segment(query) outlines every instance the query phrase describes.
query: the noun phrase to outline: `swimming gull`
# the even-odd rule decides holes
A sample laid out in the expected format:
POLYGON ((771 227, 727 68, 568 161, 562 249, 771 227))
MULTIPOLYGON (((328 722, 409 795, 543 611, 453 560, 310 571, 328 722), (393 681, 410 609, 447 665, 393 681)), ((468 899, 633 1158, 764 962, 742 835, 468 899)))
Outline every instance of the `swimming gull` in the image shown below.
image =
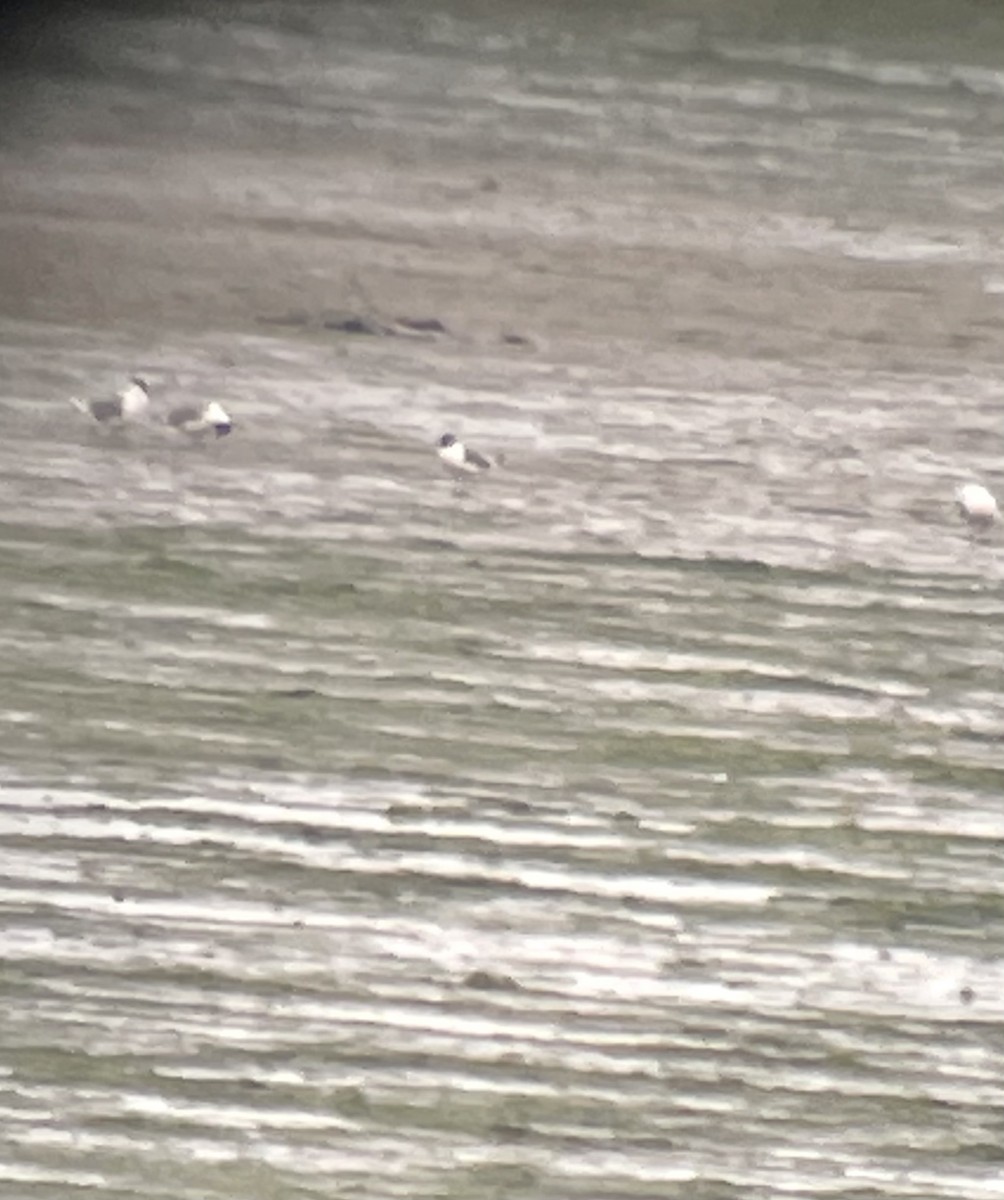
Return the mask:
POLYGON ((149 406, 149 384, 142 377, 132 377, 127 387, 110 397, 87 400, 72 396, 69 402, 78 410, 104 427, 117 427, 145 416, 149 406))
POLYGON ((165 419, 166 423, 173 429, 194 438, 199 438, 211 433, 220 438, 230 433, 233 426, 232 419, 223 407, 214 399, 201 405, 193 403, 182 403, 170 409, 165 419))
POLYGON ((998 505, 994 497, 988 489, 982 485, 974 483, 968 483, 957 487, 955 494, 956 501, 959 512, 973 530, 988 530, 999 515, 998 505))
POLYGON ((492 461, 466 445, 451 433, 444 433, 437 443, 439 457, 445 465, 455 472, 466 474, 478 474, 488 470, 493 466, 492 461))

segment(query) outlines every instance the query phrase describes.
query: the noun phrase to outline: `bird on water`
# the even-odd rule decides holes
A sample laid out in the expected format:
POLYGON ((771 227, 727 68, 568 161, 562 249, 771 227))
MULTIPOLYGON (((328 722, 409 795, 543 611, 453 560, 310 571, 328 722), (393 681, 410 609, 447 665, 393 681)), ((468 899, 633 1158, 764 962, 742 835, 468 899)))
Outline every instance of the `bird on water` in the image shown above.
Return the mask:
POLYGON ((956 503, 960 514, 972 530, 982 532, 988 531, 1000 515, 996 499, 988 489, 982 485, 974 483, 968 483, 957 487, 955 494, 956 503))
POLYGON ((437 442, 437 451, 442 462, 453 472, 468 475, 479 474, 492 468, 492 461, 461 441, 453 433, 444 433, 437 442))
POLYGON ((106 428, 119 427, 131 421, 139 420, 146 415, 149 405, 149 385, 145 379, 135 376, 130 379, 128 386, 109 397, 87 400, 76 397, 70 397, 70 403, 80 412, 106 428))
POLYGON ((233 421, 225 409, 215 399, 202 404, 180 404, 170 409, 165 418, 165 423, 171 428, 194 439, 201 438, 211 434, 217 437, 227 436, 233 428, 233 421))

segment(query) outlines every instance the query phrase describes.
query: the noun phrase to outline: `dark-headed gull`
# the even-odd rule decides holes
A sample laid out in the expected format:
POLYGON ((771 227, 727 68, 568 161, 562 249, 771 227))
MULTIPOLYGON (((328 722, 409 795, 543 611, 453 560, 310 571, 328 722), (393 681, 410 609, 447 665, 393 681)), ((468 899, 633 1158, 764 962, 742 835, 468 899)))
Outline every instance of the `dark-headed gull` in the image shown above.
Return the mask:
POLYGON ((493 465, 492 461, 466 445, 451 433, 444 433, 437 442, 438 454, 442 462, 454 472, 466 474, 476 474, 489 470, 493 465))
POLYGON ((165 419, 166 423, 173 429, 194 438, 202 437, 211 433, 220 438, 230 433, 233 425, 232 419, 223 407, 214 399, 203 404, 180 404, 170 409, 165 419))
POLYGON ((149 384, 141 377, 133 377, 126 388, 110 397, 90 400, 84 400, 77 397, 71 397, 70 402, 76 409, 103 426, 110 427, 121 426, 127 422, 140 419, 146 415, 149 405, 149 384))

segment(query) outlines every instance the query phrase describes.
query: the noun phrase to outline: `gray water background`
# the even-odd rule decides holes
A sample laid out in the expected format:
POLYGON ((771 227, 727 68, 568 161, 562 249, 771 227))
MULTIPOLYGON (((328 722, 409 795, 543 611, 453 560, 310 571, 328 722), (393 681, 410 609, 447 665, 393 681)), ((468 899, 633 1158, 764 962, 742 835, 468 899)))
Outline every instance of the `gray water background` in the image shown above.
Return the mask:
POLYGON ((971 541, 951 510, 957 482, 1000 479, 1004 48, 999 10, 983 5, 846 10, 816 6, 479 6, 370 3, 68 14, 4 82, 0 170, 0 577, 4 613, 0 662, 0 1195, 12 1198, 531 1198, 1004 1197, 1003 563, 998 539, 971 541), (65 398, 107 392, 135 369, 151 377, 157 402, 212 395, 235 415, 231 439, 180 447, 152 428, 105 438, 76 418, 65 398), (440 472, 431 444, 447 428, 506 460, 505 470, 458 490, 440 472), (338 312, 439 317, 440 337, 350 337, 323 327, 338 312))

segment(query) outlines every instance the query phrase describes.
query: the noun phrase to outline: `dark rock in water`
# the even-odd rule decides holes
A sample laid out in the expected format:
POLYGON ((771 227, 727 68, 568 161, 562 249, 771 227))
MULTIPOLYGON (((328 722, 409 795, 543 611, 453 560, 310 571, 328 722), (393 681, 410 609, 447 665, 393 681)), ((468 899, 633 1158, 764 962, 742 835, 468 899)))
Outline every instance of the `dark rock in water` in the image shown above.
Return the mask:
POLYGON ((508 1143, 512 1143, 526 1140, 530 1135, 530 1130, 524 1127, 508 1123, 499 1123, 489 1128, 488 1133, 493 1140, 508 1143))
POLYGON ((256 318, 258 323, 286 327, 302 327, 308 325, 311 319, 310 315, 306 310, 298 309, 293 309, 284 314, 260 315, 256 318))
POLYGON ((520 990, 519 986, 511 977, 480 969, 476 969, 468 974, 463 981, 464 986, 478 990, 493 991, 516 991, 520 990))
POLYGON ((444 324, 436 318, 428 317, 424 318, 396 317, 396 324, 408 330, 419 332, 444 334, 448 332, 444 324))
POLYGON ((771 564, 757 559, 752 559, 707 555, 703 561, 720 573, 727 574, 760 576, 772 574, 773 569, 771 564))
POLYGON ((355 315, 341 316, 332 314, 324 317, 322 324, 323 329, 356 335, 377 336, 393 336, 395 331, 391 327, 387 326, 372 318, 355 315))
POLYGON ((249 760, 253 766, 262 771, 279 771, 285 769, 287 764, 280 755, 262 754, 260 755, 253 755, 249 760))
POLYGON ((324 329, 348 334, 379 337, 407 336, 440 336, 448 332, 445 326, 439 319, 432 317, 398 317, 388 324, 372 317, 351 313, 328 312, 321 315, 321 324, 324 329))

